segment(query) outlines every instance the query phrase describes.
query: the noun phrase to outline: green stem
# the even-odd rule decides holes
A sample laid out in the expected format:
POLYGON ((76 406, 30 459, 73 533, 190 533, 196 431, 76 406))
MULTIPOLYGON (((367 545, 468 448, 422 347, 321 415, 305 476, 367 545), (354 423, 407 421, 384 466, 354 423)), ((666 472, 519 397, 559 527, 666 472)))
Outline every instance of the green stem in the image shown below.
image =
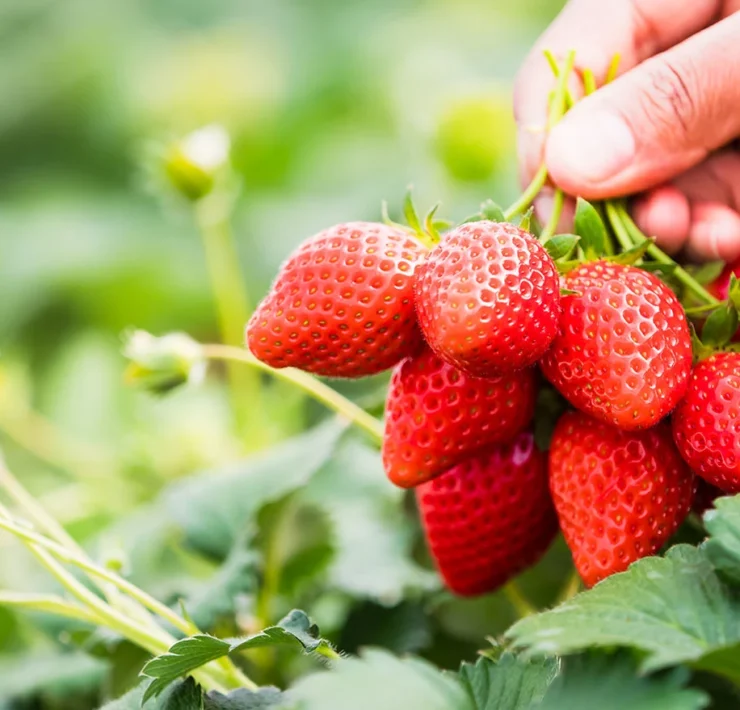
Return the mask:
POLYGON ((547 223, 542 231, 540 235, 540 241, 545 242, 552 237, 556 229, 561 216, 564 204, 564 192, 559 188, 557 188, 554 193, 552 211, 547 223))
MULTIPOLYGON (((609 229, 604 229, 604 251, 607 256, 613 256, 615 253, 615 246, 609 229)), ((602 223, 606 224, 607 221, 604 214, 603 203, 596 202, 592 203, 594 208, 598 213, 602 223)))
MULTIPOLYGON (((219 323, 222 341, 226 344, 236 346, 243 344, 244 330, 251 310, 239 266, 239 261, 230 221, 231 213, 231 200, 219 191, 195 204, 195 219, 202 237, 219 323)), ((263 411, 261 404, 261 384, 258 374, 236 367, 230 367, 228 371, 231 385, 232 404, 239 434, 247 438, 249 444, 259 446, 261 442, 260 421, 263 411)))
MULTIPOLYGON (((713 296, 686 271, 669 256, 653 243, 646 251, 656 262, 675 266, 673 273, 677 280, 683 284, 688 290, 706 306, 720 306, 720 301, 713 296)), ((616 213, 627 231, 631 235, 631 240, 635 245, 648 238, 633 221, 624 204, 619 203, 614 206, 616 213)))
POLYGON ((100 618, 92 612, 79 605, 70 602, 61 597, 50 595, 29 594, 9 592, 0 592, 0 606, 5 606, 49 613, 84 622, 94 625, 100 625, 100 618))
POLYGON ((365 431, 376 443, 382 443, 383 437, 383 423, 346 398, 311 375, 293 368, 275 369, 257 359, 249 351, 235 347, 216 344, 202 345, 203 355, 208 359, 247 364, 268 373, 274 377, 293 384, 330 409, 343 416, 356 426, 365 431))
POLYGON ((620 246, 623 251, 628 251, 636 244, 633 240, 622 222, 618 211, 615 205, 611 200, 605 203, 605 210, 610 224, 620 246))
POLYGON ((336 651, 332 648, 328 646, 321 646, 315 650, 317 653, 329 659, 334 661, 341 660, 341 655, 336 651))
MULTIPOLYGON (((187 635, 201 634, 200 629, 142 590, 111 571, 92 562, 85 553, 57 522, 36 502, 13 475, 0 457, 0 483, 24 508, 38 524, 58 541, 51 540, 30 530, 25 530, 13 524, 9 512, 0 504, 0 512, 0 527, 22 539, 47 569, 46 558, 40 558, 38 552, 45 551, 53 554, 56 558, 80 568, 93 578, 101 580, 105 583, 101 588, 113 604, 122 604, 118 592, 122 592, 187 635)), ((230 661, 222 666, 235 687, 242 686, 256 688, 257 686, 230 661)), ((145 624, 150 620, 143 609, 139 621, 145 624)), ((129 615, 138 610, 129 606, 126 610, 129 615)), ((151 627, 160 630, 152 622, 151 627)), ((94 600, 98 598, 90 592, 94 600)))
POLYGON ((504 595, 515 610, 519 618, 523 618, 530 615, 535 614, 537 610, 533 607, 523 594, 516 583, 512 581, 506 584, 503 588, 504 595))
POLYGON ((573 570, 565 583, 556 600, 556 605, 563 603, 569 600, 579 592, 581 587, 581 579, 576 570, 573 570))
POLYGON ((544 186, 547 179, 547 167, 543 164, 538 170, 531 182, 527 187, 522 194, 504 213, 504 217, 506 221, 510 221, 513 217, 526 211, 544 186))

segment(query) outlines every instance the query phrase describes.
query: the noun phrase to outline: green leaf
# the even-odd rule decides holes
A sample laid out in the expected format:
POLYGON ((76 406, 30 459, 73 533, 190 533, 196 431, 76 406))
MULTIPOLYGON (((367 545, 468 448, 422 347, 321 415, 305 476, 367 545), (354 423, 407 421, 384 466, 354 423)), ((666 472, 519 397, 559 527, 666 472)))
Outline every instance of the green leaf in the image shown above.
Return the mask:
POLYGON ((213 660, 220 658, 229 652, 230 644, 224 641, 208 635, 197 635, 175 642, 166 653, 154 658, 147 663, 142 670, 142 675, 152 679, 143 696, 144 703, 151 698, 158 696, 166 687, 181 677, 213 660))
POLYGON ((480 213, 483 219, 495 222, 505 222, 506 220, 502 207, 492 200, 488 199, 482 203, 480 213))
POLYGON ((654 239, 646 239, 641 242, 627 251, 611 256, 607 257, 607 260, 613 263, 624 265, 635 265, 645 254, 650 247, 654 243, 654 239))
POLYGON ((522 216, 518 224, 519 228, 526 231, 530 231, 533 216, 534 212, 534 208, 530 207, 522 216))
MULTIPOLYGON (((543 702, 535 707, 539 710, 629 710, 699 710, 708 706, 710 699, 702 690, 684 688, 689 678, 689 673, 681 668, 655 676, 639 676, 627 657, 591 656, 566 659, 563 670, 550 687, 543 702)), ((502 710, 509 710, 509 705, 501 705, 502 710)))
POLYGON ((496 663, 487 658, 480 658, 475 665, 464 663, 460 670, 460 678, 472 699, 475 710, 526 710, 539 705, 550 685, 558 673, 559 663, 556 659, 543 659, 523 660, 510 653, 504 653, 496 663))
POLYGON ((740 311, 740 280, 733 272, 730 277, 730 281, 728 293, 728 299, 737 311, 740 311))
POLYGON ((320 637, 318 627, 312 623, 306 613, 300 610, 293 610, 276 625, 265 629, 261 632, 245 639, 232 641, 228 652, 233 653, 256 648, 284 645, 300 646, 304 650, 321 654, 327 652, 333 653, 332 645, 326 640, 320 637))
POLYGON ((412 188, 410 185, 406 193, 403 205, 404 216, 408 225, 417 233, 423 233, 423 228, 415 206, 413 200, 412 188))
POLYGON ((704 525, 710 537, 702 546, 704 551, 716 569, 724 576, 736 584, 740 584, 740 495, 719 498, 714 501, 714 507, 709 509, 703 516, 704 525))
MULTIPOLYGON (((685 545, 677 545, 669 550, 665 557, 648 557, 634 563, 626 572, 612 576, 554 609, 519 621, 506 633, 516 648, 526 649, 529 655, 565 655, 595 647, 623 646, 637 648, 645 653, 640 668, 645 672, 685 662, 698 664, 707 654, 732 647, 740 641, 740 605, 719 580, 706 556, 698 549, 685 545)), ((714 668, 700 667, 722 674, 726 672, 719 661, 714 668)))
POLYGON ((342 440, 331 458, 300 493, 301 500, 316 506, 325 513, 332 529, 332 543, 335 553, 328 570, 327 585, 360 598, 371 598, 387 605, 397 604, 409 590, 427 590, 437 588, 439 583, 436 575, 415 562, 412 556, 414 528, 412 519, 403 511, 403 491, 388 484, 378 452, 349 432, 342 440))
POLYGON ((544 247, 548 252, 553 260, 566 259, 570 256, 581 238, 576 235, 570 234, 562 234, 554 236, 544 243, 544 247))
POLYGON ((345 426, 336 420, 331 420, 266 452, 230 466, 191 477, 177 484, 164 493, 163 501, 168 512, 179 524, 185 533, 187 542, 197 549, 219 558, 225 558, 247 524, 254 522, 256 514, 263 505, 276 500, 305 485, 330 457, 345 426))
POLYGON ((233 691, 226 695, 213 691, 206 695, 204 710, 269 710, 283 708, 284 695, 279 689, 272 687, 263 687, 255 691, 240 689, 233 691))
POLYGON ((709 315, 702 329, 702 341, 705 345, 712 346, 722 346, 729 342, 738 330, 738 314, 736 308, 730 302, 720 306, 709 315))
POLYGON ((301 680, 285 694, 290 708, 305 710, 407 710, 411 708, 422 708, 426 710, 476 710, 466 691, 455 677, 442 673, 433 666, 422 660, 408 657, 400 659, 382 650, 368 649, 359 657, 339 659, 330 672, 313 674, 301 680))
POLYGON ((601 257, 605 254, 606 234, 605 225, 596 209, 588 201, 578 198, 575 216, 574 228, 575 232, 581 239, 581 245, 587 258, 592 259, 601 257))
POLYGON ((160 701, 158 710, 204 710, 204 704, 203 693, 201 689, 192 678, 188 678, 171 687, 167 697, 160 701))

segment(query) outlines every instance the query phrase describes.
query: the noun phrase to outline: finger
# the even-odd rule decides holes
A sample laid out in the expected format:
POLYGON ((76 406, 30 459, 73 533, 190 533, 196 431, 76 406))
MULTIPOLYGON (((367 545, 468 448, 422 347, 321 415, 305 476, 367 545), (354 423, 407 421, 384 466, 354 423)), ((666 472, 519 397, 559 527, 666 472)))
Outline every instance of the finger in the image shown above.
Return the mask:
POLYGON ((546 161, 553 180, 567 192, 593 199, 641 191, 666 181, 703 160, 709 153, 740 134, 740 83, 737 76, 737 67, 740 63, 740 13, 727 18, 661 54, 648 60, 575 106, 551 132, 546 145, 546 161))
POLYGON ((650 191, 637 200, 633 206, 633 213, 636 223, 645 234, 656 237, 660 246, 669 254, 677 253, 682 249, 689 236, 689 232, 691 224, 691 215, 689 201, 683 192, 671 185, 665 185, 650 191))
POLYGON ((674 180, 673 184, 683 192, 693 202, 719 202, 732 208, 736 211, 740 211, 740 153, 733 150, 726 150, 714 154, 699 165, 691 169, 674 180))
POLYGON ((658 52, 677 43, 706 26, 716 17, 720 6, 719 0, 694 0, 690 3, 677 3, 672 0, 611 0, 607 2, 592 0, 571 0, 551 26, 536 43, 517 76, 514 89, 514 108, 519 131, 519 145, 522 175, 526 182, 534 174, 542 159, 548 95, 554 84, 552 72, 543 56, 543 50, 548 49, 561 59, 571 50, 576 50, 576 69, 591 68, 599 82, 603 81, 613 57, 617 53, 621 55, 620 71, 624 72, 658 52))
POLYGON ((740 256, 740 214, 723 204, 710 202, 700 202, 692 205, 691 214, 691 224, 687 246, 687 252, 692 258, 700 260, 716 260, 733 261, 740 256))

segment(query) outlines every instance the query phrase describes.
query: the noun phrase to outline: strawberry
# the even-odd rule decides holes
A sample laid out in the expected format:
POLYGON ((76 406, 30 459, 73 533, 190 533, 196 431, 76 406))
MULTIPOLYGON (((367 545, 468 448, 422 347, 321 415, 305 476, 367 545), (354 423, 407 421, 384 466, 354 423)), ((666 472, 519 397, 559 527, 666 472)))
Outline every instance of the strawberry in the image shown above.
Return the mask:
POLYGON ((427 348, 417 355, 408 358, 398 365, 392 376, 387 398, 385 432, 382 455, 386 472, 392 483, 405 488, 413 487, 433 478, 484 447, 508 441, 527 426, 533 415, 536 392, 535 374, 532 369, 523 371, 514 377, 500 376, 489 379, 471 377, 443 361, 427 348))
POLYGON ((673 432, 675 441, 681 454, 694 472, 713 485, 728 493, 740 493, 740 353, 725 352, 715 354, 697 364, 693 371, 685 397, 676 410, 673 417, 673 432))
POLYGON ((276 368, 291 366, 316 374, 335 377, 359 377, 376 373, 389 368, 417 349, 421 342, 414 311, 413 294, 413 276, 427 249, 399 228, 373 223, 355 222, 337 225, 308 239, 285 262, 270 290, 249 321, 246 331, 248 347, 258 359, 276 368))
POLYGON ((644 431, 629 432, 615 428, 579 412, 568 412, 560 418, 553 435, 550 452, 550 488, 562 531, 573 556, 576 568, 586 585, 591 586, 609 575, 625 570, 633 561, 655 553, 677 529, 690 510, 696 485, 695 477, 681 458, 672 441, 669 427, 665 423, 644 431))
POLYGON ((465 460, 433 480, 419 486, 415 491, 429 549, 447 586, 457 595, 472 596, 494 591, 522 570, 536 562, 548 548, 558 531, 557 520, 548 489, 546 456, 536 448, 532 433, 522 433, 510 442, 465 460))
POLYGON ((721 273, 712 283, 707 286, 707 290, 718 299, 722 301, 726 300, 728 296, 731 277, 733 274, 740 279, 740 259, 732 263, 727 263, 721 273))
POLYGON ((534 364, 544 353, 557 333, 560 297, 559 276, 553 260, 533 235, 511 224, 481 221, 465 224, 447 233, 431 252, 418 270, 415 291, 419 322, 426 340, 434 351, 447 362, 472 375, 483 377, 525 368, 534 364))
POLYGON ((674 293, 654 275, 635 267, 600 261, 581 265, 564 278, 564 287, 577 293, 563 297, 559 332, 541 364, 544 374, 574 406, 593 416, 623 429, 631 430, 653 426, 674 408, 686 390, 692 362, 691 337, 684 312, 674 293))

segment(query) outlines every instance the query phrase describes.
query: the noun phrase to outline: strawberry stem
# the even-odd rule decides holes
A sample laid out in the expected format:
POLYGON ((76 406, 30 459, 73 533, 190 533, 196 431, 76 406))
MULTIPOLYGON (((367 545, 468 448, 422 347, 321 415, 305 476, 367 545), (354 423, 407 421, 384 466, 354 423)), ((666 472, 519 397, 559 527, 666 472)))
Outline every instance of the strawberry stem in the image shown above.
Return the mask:
POLYGON ((530 183, 519 198, 509 208, 504 211, 504 217, 505 221, 510 221, 513 217, 526 211, 544 186, 547 179, 547 168, 545 164, 542 164, 530 183))
POLYGON ((552 210, 547 223, 540 234, 540 241, 545 242, 554 234, 561 216, 564 204, 564 193, 561 189, 557 188, 554 193, 552 210))
POLYGON ((509 602, 516 612, 520 619, 534 614, 538 611, 525 597, 516 583, 512 581, 503 586, 503 592, 509 602))
MULTIPOLYGON (((686 271, 669 256, 653 243, 647 248, 647 252, 656 262, 674 266, 673 273, 677 280, 683 284, 702 304, 709 306, 718 306, 721 302, 713 296, 686 271)), ((612 209, 628 234, 632 243, 637 245, 647 238, 631 218, 623 202, 606 202, 607 211, 612 209)))
POLYGON ((264 371, 277 378, 294 384, 323 405, 349 420, 352 424, 365 431, 378 444, 382 443, 384 427, 382 422, 348 399, 315 377, 295 368, 276 369, 260 361, 249 352, 238 347, 216 344, 202 345, 202 354, 207 359, 246 364, 264 371))
POLYGON ((622 250, 626 252, 632 249, 635 243, 621 220, 620 214, 614 203, 609 200, 604 203, 606 213, 610 224, 617 240, 622 250))
MULTIPOLYGON (((550 105, 547 123, 548 132, 564 115, 568 106, 572 104, 572 98, 569 94, 567 82, 575 63, 575 51, 570 51, 566 58, 563 69, 557 74, 558 81, 550 105)), ((547 167, 543 162, 532 180, 518 200, 504 212, 505 221, 510 221, 513 217, 526 211, 532 203, 546 183, 548 174, 547 167)), ((545 55, 549 62, 557 68, 557 63, 549 50, 545 55)))

